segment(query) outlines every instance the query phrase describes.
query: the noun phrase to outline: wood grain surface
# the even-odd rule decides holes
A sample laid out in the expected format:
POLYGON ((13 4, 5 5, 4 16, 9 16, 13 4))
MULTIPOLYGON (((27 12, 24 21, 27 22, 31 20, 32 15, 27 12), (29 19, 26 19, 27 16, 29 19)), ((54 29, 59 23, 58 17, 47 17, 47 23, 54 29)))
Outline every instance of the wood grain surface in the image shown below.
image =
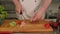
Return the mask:
POLYGON ((25 23, 22 27, 21 25, 11 26, 9 24, 10 21, 17 21, 15 20, 5 20, 3 24, 2 25, 1 27, 0 25, 0 31, 4 31, 17 32, 49 32, 54 30, 51 28, 51 27, 47 29, 47 28, 44 27, 44 24, 48 23, 48 21, 42 20, 38 21, 33 23, 28 20, 21 20, 25 23))

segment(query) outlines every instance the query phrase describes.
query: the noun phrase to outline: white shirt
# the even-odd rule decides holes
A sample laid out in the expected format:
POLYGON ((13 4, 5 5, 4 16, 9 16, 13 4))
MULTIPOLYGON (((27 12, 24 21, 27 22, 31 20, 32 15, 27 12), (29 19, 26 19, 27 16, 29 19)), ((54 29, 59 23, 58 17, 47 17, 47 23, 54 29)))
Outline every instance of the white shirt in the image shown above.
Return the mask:
POLYGON ((37 6, 41 3, 41 0, 20 0, 19 2, 20 2, 24 11, 23 11, 23 16, 19 14, 17 14, 18 15, 18 19, 22 20, 21 19, 24 19, 25 18, 25 19, 28 19, 31 18, 34 13, 34 10, 36 10, 37 6), (27 16, 27 15, 29 15, 27 16), (23 17, 24 16, 24 17, 23 17), (29 17, 28 17, 29 16, 29 17))

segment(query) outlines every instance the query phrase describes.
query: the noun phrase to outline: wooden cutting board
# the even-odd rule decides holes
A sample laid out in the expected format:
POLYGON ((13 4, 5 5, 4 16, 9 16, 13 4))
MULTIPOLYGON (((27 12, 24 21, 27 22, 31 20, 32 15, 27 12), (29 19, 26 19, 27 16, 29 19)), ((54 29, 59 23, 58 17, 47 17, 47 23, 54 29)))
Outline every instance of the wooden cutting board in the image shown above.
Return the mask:
MULTIPOLYGON (((54 30, 51 28, 51 27, 47 29, 47 28, 44 27, 44 24, 48 23, 48 21, 42 20, 38 21, 40 22, 32 23, 27 20, 22 20, 26 23, 21 27, 21 25, 11 26, 9 26, 9 24, 10 20, 5 20, 3 25, 0 27, 0 31, 5 31, 18 32, 49 32, 54 30)), ((14 19, 13 21, 15 21, 14 19)))

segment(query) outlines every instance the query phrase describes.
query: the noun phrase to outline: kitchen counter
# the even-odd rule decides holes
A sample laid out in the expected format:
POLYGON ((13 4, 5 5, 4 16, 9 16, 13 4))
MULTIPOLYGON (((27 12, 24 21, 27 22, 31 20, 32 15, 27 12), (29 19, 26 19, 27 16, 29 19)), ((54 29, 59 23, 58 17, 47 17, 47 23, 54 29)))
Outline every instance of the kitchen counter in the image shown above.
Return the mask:
POLYGON ((27 20, 22 20, 26 23, 21 27, 21 25, 11 26, 9 26, 9 22, 12 21, 17 21, 15 20, 5 20, 3 24, 2 25, 1 27, 0 25, 0 31, 4 31, 17 32, 26 32, 24 33, 29 32, 52 32, 54 30, 50 27, 51 28, 46 28, 45 29, 44 24, 48 23, 48 21, 42 20, 41 20, 37 23, 35 24, 31 23, 27 20))

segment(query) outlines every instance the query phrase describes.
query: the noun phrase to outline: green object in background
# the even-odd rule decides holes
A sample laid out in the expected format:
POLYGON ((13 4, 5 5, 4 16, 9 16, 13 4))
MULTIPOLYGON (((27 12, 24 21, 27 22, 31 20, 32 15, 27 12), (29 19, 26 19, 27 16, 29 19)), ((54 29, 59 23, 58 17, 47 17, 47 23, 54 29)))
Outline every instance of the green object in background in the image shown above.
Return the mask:
POLYGON ((4 10, 4 6, 0 5, 0 12, 4 10))
POLYGON ((5 10, 4 12, 4 6, 0 5, 0 18, 4 19, 4 17, 5 19, 8 14, 5 10))
POLYGON ((9 14, 5 11, 3 10, 5 9, 4 6, 0 5, 0 27, 2 25, 4 20, 8 15, 9 14))
POLYGON ((16 22, 13 21, 8 24, 11 26, 16 26, 16 22))

